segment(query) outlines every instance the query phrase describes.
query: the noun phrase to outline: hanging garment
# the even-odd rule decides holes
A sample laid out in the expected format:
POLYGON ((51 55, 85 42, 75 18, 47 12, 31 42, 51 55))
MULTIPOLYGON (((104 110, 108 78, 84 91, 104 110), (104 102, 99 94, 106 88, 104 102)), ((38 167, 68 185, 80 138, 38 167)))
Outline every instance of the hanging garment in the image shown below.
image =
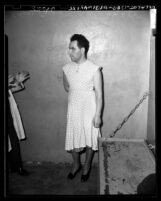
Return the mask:
MULTIPOLYGON (((17 106, 16 102, 12 93, 10 89, 9 91, 9 102, 12 116, 13 120, 13 122, 16 132, 18 139, 21 140, 25 139, 26 136, 25 135, 24 129, 22 123, 21 117, 17 106)), ((9 140, 8 147, 8 151, 10 151, 12 149, 10 141, 10 138, 9 140)))

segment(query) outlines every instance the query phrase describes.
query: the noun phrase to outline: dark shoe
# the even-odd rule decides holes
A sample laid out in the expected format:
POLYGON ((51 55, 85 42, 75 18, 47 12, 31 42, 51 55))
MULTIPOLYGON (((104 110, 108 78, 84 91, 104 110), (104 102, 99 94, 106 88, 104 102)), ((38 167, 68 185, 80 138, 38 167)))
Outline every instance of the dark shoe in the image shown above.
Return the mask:
POLYGON ((76 172, 74 174, 70 172, 67 177, 69 179, 74 179, 77 174, 82 168, 82 166, 80 165, 76 172))
POLYGON ((90 172, 91 168, 89 168, 88 173, 84 175, 82 174, 81 178, 81 182, 86 182, 88 179, 90 175, 90 172))
POLYGON ((21 176, 28 176, 30 173, 26 170, 22 168, 19 168, 17 171, 17 173, 21 176))

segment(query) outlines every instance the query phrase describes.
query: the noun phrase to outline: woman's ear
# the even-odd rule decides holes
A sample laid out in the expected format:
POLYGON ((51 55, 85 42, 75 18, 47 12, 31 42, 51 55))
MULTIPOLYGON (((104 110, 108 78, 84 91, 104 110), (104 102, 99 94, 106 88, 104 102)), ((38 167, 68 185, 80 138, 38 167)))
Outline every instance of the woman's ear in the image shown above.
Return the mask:
POLYGON ((82 54, 85 54, 85 48, 83 46, 81 49, 82 54))

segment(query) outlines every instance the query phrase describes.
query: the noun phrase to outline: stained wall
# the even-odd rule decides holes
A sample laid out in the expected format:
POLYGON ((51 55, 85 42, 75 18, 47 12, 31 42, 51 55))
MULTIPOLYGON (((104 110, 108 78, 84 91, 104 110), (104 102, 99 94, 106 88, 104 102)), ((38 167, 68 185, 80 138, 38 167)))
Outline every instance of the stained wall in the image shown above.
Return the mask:
MULTIPOLYGON (((40 11, 9 11, 5 13, 5 32, 8 36, 9 44, 9 73, 14 73, 18 71, 26 70, 30 72, 31 78, 25 83, 26 89, 14 95, 20 109, 27 137, 26 141, 21 142, 21 147, 23 160, 32 161, 53 161, 58 162, 71 161, 71 156, 64 151, 67 104, 67 93, 63 90, 62 71, 62 66, 70 61, 68 54, 69 39, 72 34, 77 33, 83 34, 90 40, 90 46, 88 58, 97 64, 103 67, 104 89, 104 106, 103 119, 102 136, 106 138, 130 112, 142 97, 145 91, 149 90, 150 49, 150 44, 149 11, 56 11, 50 11, 46 12, 40 11)), ((146 99, 117 134, 116 137, 135 139, 142 138, 147 139, 147 129, 148 99, 146 99)))

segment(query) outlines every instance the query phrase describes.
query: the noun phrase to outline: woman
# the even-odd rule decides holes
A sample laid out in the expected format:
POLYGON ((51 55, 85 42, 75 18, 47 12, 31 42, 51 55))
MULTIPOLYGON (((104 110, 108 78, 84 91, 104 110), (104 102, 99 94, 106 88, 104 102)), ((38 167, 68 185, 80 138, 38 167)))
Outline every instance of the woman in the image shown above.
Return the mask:
POLYGON ((72 154, 73 160, 73 167, 71 171, 68 175, 68 179, 73 179, 80 170, 82 169, 81 181, 84 182, 88 180, 90 172, 92 160, 94 152, 98 150, 98 137, 100 137, 101 114, 102 110, 102 83, 101 68, 87 59, 87 54, 89 47, 89 41, 82 35, 78 34, 74 34, 70 39, 69 50, 69 54, 72 62, 68 64, 63 67, 63 81, 65 90, 68 92, 68 102, 67 123, 65 149, 72 154), (86 148, 86 158, 83 168, 80 162, 80 152, 86 148))

